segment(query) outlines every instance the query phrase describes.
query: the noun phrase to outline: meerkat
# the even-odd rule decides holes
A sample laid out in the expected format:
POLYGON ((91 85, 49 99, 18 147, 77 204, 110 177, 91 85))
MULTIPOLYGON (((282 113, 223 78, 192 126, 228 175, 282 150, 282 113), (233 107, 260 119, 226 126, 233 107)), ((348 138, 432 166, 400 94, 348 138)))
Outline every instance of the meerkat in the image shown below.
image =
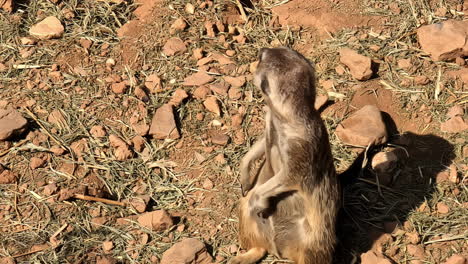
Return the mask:
POLYGON ((258 262, 268 252, 278 257, 292 260, 297 263, 324 264, 332 263, 334 248, 336 242, 335 229, 336 218, 340 207, 340 187, 336 174, 327 131, 319 113, 313 108, 316 94, 314 69, 309 61, 299 53, 288 48, 261 49, 259 53, 259 63, 254 78, 254 84, 261 89, 267 107, 265 133, 252 147, 244 157, 240 166, 240 178, 242 194, 239 219, 240 227, 239 235, 241 247, 247 249, 246 253, 230 259, 230 264, 246 264, 258 262), (258 174, 251 174, 250 169, 253 162, 263 156, 265 160, 258 174))

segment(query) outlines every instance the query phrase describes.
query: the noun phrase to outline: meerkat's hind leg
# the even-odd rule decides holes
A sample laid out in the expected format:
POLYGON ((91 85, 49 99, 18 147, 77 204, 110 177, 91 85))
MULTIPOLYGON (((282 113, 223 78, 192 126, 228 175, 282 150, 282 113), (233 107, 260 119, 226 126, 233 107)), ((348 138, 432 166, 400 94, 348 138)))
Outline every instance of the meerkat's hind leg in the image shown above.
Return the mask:
POLYGON ((266 255, 267 251, 266 249, 259 247, 254 247, 249 250, 245 253, 235 257, 231 259, 228 263, 229 264, 250 264, 258 262, 261 259, 266 255))

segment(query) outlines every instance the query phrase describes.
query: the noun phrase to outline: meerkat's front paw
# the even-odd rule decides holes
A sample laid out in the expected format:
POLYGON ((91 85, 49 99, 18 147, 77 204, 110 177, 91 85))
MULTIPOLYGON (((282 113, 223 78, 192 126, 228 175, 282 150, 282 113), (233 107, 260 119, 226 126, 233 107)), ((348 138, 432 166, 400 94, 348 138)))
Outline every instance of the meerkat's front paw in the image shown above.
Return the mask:
POLYGON ((265 218, 265 214, 267 209, 268 209, 268 199, 264 198, 257 194, 253 194, 249 202, 249 210, 251 215, 255 215, 262 218, 265 218))

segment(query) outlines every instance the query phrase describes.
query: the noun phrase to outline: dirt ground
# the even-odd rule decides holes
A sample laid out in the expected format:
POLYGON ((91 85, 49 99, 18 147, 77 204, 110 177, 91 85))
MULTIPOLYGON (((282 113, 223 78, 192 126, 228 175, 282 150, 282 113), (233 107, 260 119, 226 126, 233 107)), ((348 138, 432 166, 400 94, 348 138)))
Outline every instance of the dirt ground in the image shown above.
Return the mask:
MULTIPOLYGON (((223 263, 241 252, 237 238, 237 204, 240 194, 238 162, 264 129, 263 104, 260 92, 252 85, 252 74, 260 47, 291 46, 309 58, 316 66, 318 94, 331 97, 321 113, 329 131, 337 171, 344 171, 364 152, 369 160, 380 150, 398 151, 398 167, 379 184, 369 162, 365 163, 358 180, 344 189, 344 209, 339 221, 339 242, 335 263, 360 263, 361 254, 371 251, 382 255, 393 263, 443 263, 452 255, 468 256, 468 130, 452 133, 440 130, 450 109, 462 109, 461 117, 467 119, 467 84, 447 73, 466 67, 464 58, 446 62, 435 62, 421 50, 416 35, 417 27, 451 19, 462 20, 468 18, 468 6, 461 1, 401 0, 311 0, 193 1, 135 0, 33 0, 15 1, 13 11, 0 10, 0 109, 16 108, 28 122, 26 131, 0 143, 0 172, 4 178, 0 187, 0 263, 159 263, 164 252, 183 238, 197 238, 204 242, 215 263, 223 263), (367 104, 377 105, 389 124, 389 142, 369 152, 343 143, 334 133, 338 124, 367 104), (348 47, 372 59, 375 71, 369 81, 357 81, 340 62, 339 48, 348 47), (35 41, 30 35, 29 28, 49 16, 55 16, 64 27, 64 34, 57 38, 35 41), (153 134, 152 117, 167 103, 172 105, 176 130, 162 136, 153 134), (172 217, 173 224, 155 226, 158 219, 143 220, 142 215, 163 209, 172 217)), ((264 263, 287 262, 268 255, 264 263)))

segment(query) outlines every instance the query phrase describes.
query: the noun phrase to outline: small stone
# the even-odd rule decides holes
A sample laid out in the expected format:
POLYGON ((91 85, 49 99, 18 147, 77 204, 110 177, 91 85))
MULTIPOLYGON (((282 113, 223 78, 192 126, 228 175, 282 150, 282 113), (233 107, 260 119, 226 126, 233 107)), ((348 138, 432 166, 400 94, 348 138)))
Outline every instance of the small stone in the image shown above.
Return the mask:
POLYGON ((227 76, 225 76, 223 77, 225 81, 234 87, 241 87, 245 84, 246 80, 244 76, 233 77, 227 76))
POLYGON ((20 43, 21 41, 22 45, 33 45, 37 43, 37 41, 35 39, 27 37, 24 37, 20 38, 20 43))
POLYGON ((205 99, 207 96, 212 94, 211 90, 207 87, 205 86, 201 86, 197 88, 196 88, 193 93, 193 97, 197 99, 205 99))
POLYGON ((117 94, 122 94, 126 92, 127 88, 127 84, 124 80, 123 82, 115 83, 114 82, 111 86, 112 91, 117 94))
POLYGON ((26 129, 27 125, 27 120, 17 111, 13 109, 0 109, 0 141, 3 141, 20 134, 26 129))
POLYGON ((161 231, 166 230, 173 226, 173 220, 171 216, 164 210, 157 210, 155 211, 149 212, 139 215, 137 219, 138 223, 142 226, 154 231, 161 231))
POLYGON ((193 55, 195 59, 199 60, 203 58, 203 49, 201 48, 195 48, 193 51, 193 55))
POLYGON ((236 114, 232 116, 231 121, 231 126, 234 128, 239 128, 241 125, 243 121, 243 115, 241 114, 236 114))
POLYGON ((186 29, 187 28, 187 24, 183 18, 179 18, 174 21, 174 22, 171 26, 171 34, 173 34, 178 31, 182 31, 186 29))
POLYGON ((392 151, 388 151, 390 152, 380 152, 375 155, 372 159, 372 167, 373 169, 377 174, 388 173, 392 172, 396 167, 398 159, 397 155, 392 151))
POLYGON ((449 177, 449 173, 446 171, 441 171, 443 172, 439 172, 436 176, 436 181, 437 183, 441 183, 447 181, 449 177))
POLYGON ((208 178, 206 178, 203 183, 202 185, 204 189, 210 190, 213 189, 214 185, 212 181, 208 178))
POLYGON ((223 146, 227 145, 228 142, 230 138, 228 135, 222 134, 216 134, 212 136, 211 137, 211 141, 214 145, 215 144, 223 146))
POLYGON ((237 100, 241 98, 242 96, 242 92, 239 88, 233 87, 229 89, 228 93, 228 97, 233 100, 237 100))
POLYGON ((186 86, 198 86, 206 84, 212 82, 214 79, 214 77, 208 74, 204 71, 200 71, 196 73, 186 77, 184 80, 183 85, 186 86))
POLYGON ((193 4, 189 3, 188 2, 185 6, 185 12, 187 12, 189 14, 194 14, 195 10, 195 6, 194 8, 193 4))
POLYGON ((340 51, 340 62, 347 66, 350 70, 352 76, 358 80, 362 81, 370 79, 373 73, 371 68, 372 64, 371 59, 362 55, 361 55, 354 51, 348 48, 342 48, 340 51))
POLYGON ((449 177, 450 178, 448 178, 450 182, 454 183, 458 183, 459 181, 457 173, 457 168, 455 164, 451 164, 449 168, 450 168, 449 177))
POLYGON ((194 238, 186 238, 181 241, 173 245, 173 246, 163 253, 160 264, 207 264, 212 263, 213 259, 208 253, 206 247, 204 243, 194 238))
POLYGON ((453 255, 447 259, 443 264, 466 264, 466 258, 464 256, 460 255, 453 255))
POLYGON ((315 99, 314 108, 317 110, 321 109, 324 105, 328 102, 329 98, 327 94, 323 94, 325 95, 318 95, 315 99))
POLYGON ((440 131, 451 133, 458 133, 464 131, 468 129, 468 123, 460 116, 456 116, 443 123, 441 123, 440 129, 442 130, 440 131))
POLYGON ((210 84, 209 87, 209 88, 217 94, 225 96, 229 94, 228 93, 229 85, 226 83, 218 83, 214 84, 210 84))
POLYGON ((91 40, 83 38, 82 37, 79 41, 80 45, 85 49, 89 49, 92 46, 93 42, 91 40))
POLYGON ((224 53, 226 53, 226 55, 231 57, 235 55, 237 53, 233 50, 228 50, 224 53))
POLYGON ((58 189, 57 185, 55 183, 51 183, 49 184, 44 187, 43 194, 47 196, 53 195, 58 189))
POLYGON ((11 184, 16 182, 17 180, 17 175, 11 171, 6 169, 0 164, 0 184, 11 184))
POLYGON ((437 212, 441 214, 445 214, 449 213, 450 209, 445 203, 441 202, 440 202, 438 203, 437 204, 437 212))
POLYGON ((466 40, 468 32, 468 21, 447 20, 441 23, 421 26, 417 31, 418 40, 423 51, 431 55, 431 58, 435 61, 439 61, 450 60, 468 55, 468 44, 466 40))
POLYGON ((361 264, 391 264, 391 263, 386 257, 381 254, 378 254, 372 251, 369 251, 362 254, 361 255, 361 264))
POLYGON ((368 146, 369 144, 376 145, 384 144, 387 140, 387 134, 386 127, 382 119, 380 110, 375 105, 367 105, 354 113, 348 118, 340 123, 336 129, 336 134, 344 143, 356 146, 368 146))
POLYGON ((141 152, 145 146, 146 141, 142 136, 138 135, 132 139, 132 143, 133 147, 137 152, 141 152))
POLYGON ((46 161, 45 159, 37 157, 32 157, 30 161, 30 168, 34 170, 35 169, 43 167, 45 165, 46 161))
POLYGON ((403 69, 407 69, 411 68, 412 65, 411 60, 412 59, 399 59, 397 63, 399 68, 403 69))
POLYGON ((96 264, 116 264, 117 262, 117 260, 110 256, 97 256, 96 259, 96 264))
POLYGON ((459 65, 460 66, 464 66, 466 63, 465 59, 460 57, 458 57, 455 59, 455 63, 459 65))
POLYGON ((34 25, 30 28, 29 33, 33 36, 40 39, 46 39, 59 38, 63 35, 64 31, 64 28, 60 21, 56 17, 52 16, 49 16, 40 22, 34 25))
POLYGON ((169 104, 176 106, 180 105, 181 102, 188 97, 188 95, 186 91, 182 89, 177 89, 172 96, 171 101, 170 99, 169 104))
POLYGON ((58 146, 54 145, 56 146, 52 146, 49 150, 56 155, 59 156, 63 155, 65 152, 65 151, 62 147, 58 146))
POLYGON ((406 248, 407 252, 412 256, 421 260, 424 260, 425 256, 425 254, 424 250, 421 246, 417 245, 407 245, 406 248))
POLYGON ((175 37, 173 37, 169 39, 163 47, 162 49, 163 53, 167 56, 173 56, 177 54, 185 52, 187 48, 186 47, 185 43, 179 38, 175 37))
POLYGON ((220 116, 221 112, 218 102, 215 96, 209 96, 203 103, 203 104, 207 110, 214 113, 218 116, 220 116))
POLYGON ((114 246, 112 241, 106 241, 102 243, 102 247, 104 252, 109 253, 114 247, 114 246))
POLYGON ((154 74, 148 75, 145 81, 145 87, 153 94, 155 94, 157 92, 162 90, 161 81, 161 80, 158 75, 154 74))
POLYGON ((206 21, 204 25, 206 30, 206 33, 208 37, 213 38, 215 37, 214 27, 214 23, 210 21, 206 21))
POLYGON ((173 111, 173 106, 169 104, 165 104, 156 110, 155 114, 153 117, 149 133, 152 136, 157 139, 164 139, 169 138, 174 139, 181 138, 177 128, 173 111))
POLYGON ((406 236, 411 244, 418 244, 420 242, 420 238, 419 234, 415 231, 414 232, 406 233, 406 236))
POLYGON ((90 133, 93 137, 97 138, 101 137, 105 137, 107 135, 106 131, 104 127, 99 125, 95 125, 90 129, 90 133))
POLYGON ((446 116, 449 118, 452 118, 458 116, 463 116, 464 114, 464 109, 459 105, 454 105, 456 106, 452 106, 448 111, 446 116))
POLYGON ((129 199, 129 202, 132 207, 139 213, 142 213, 146 211, 147 205, 150 199, 151 198, 147 195, 143 195, 145 196, 136 197, 129 199))
MULTIPOLYGON (((13 11, 14 5, 14 1, 12 0, 6 0, 1 2, 0 3, 0 8, 6 11, 11 13, 13 11)), ((0 259, 1 260, 0 263, 10 264, 15 263, 16 263, 13 258, 6 257, 0 259)))
POLYGON ((424 76, 415 76, 414 79, 415 84, 420 85, 425 85, 429 83, 430 81, 428 77, 424 76))

